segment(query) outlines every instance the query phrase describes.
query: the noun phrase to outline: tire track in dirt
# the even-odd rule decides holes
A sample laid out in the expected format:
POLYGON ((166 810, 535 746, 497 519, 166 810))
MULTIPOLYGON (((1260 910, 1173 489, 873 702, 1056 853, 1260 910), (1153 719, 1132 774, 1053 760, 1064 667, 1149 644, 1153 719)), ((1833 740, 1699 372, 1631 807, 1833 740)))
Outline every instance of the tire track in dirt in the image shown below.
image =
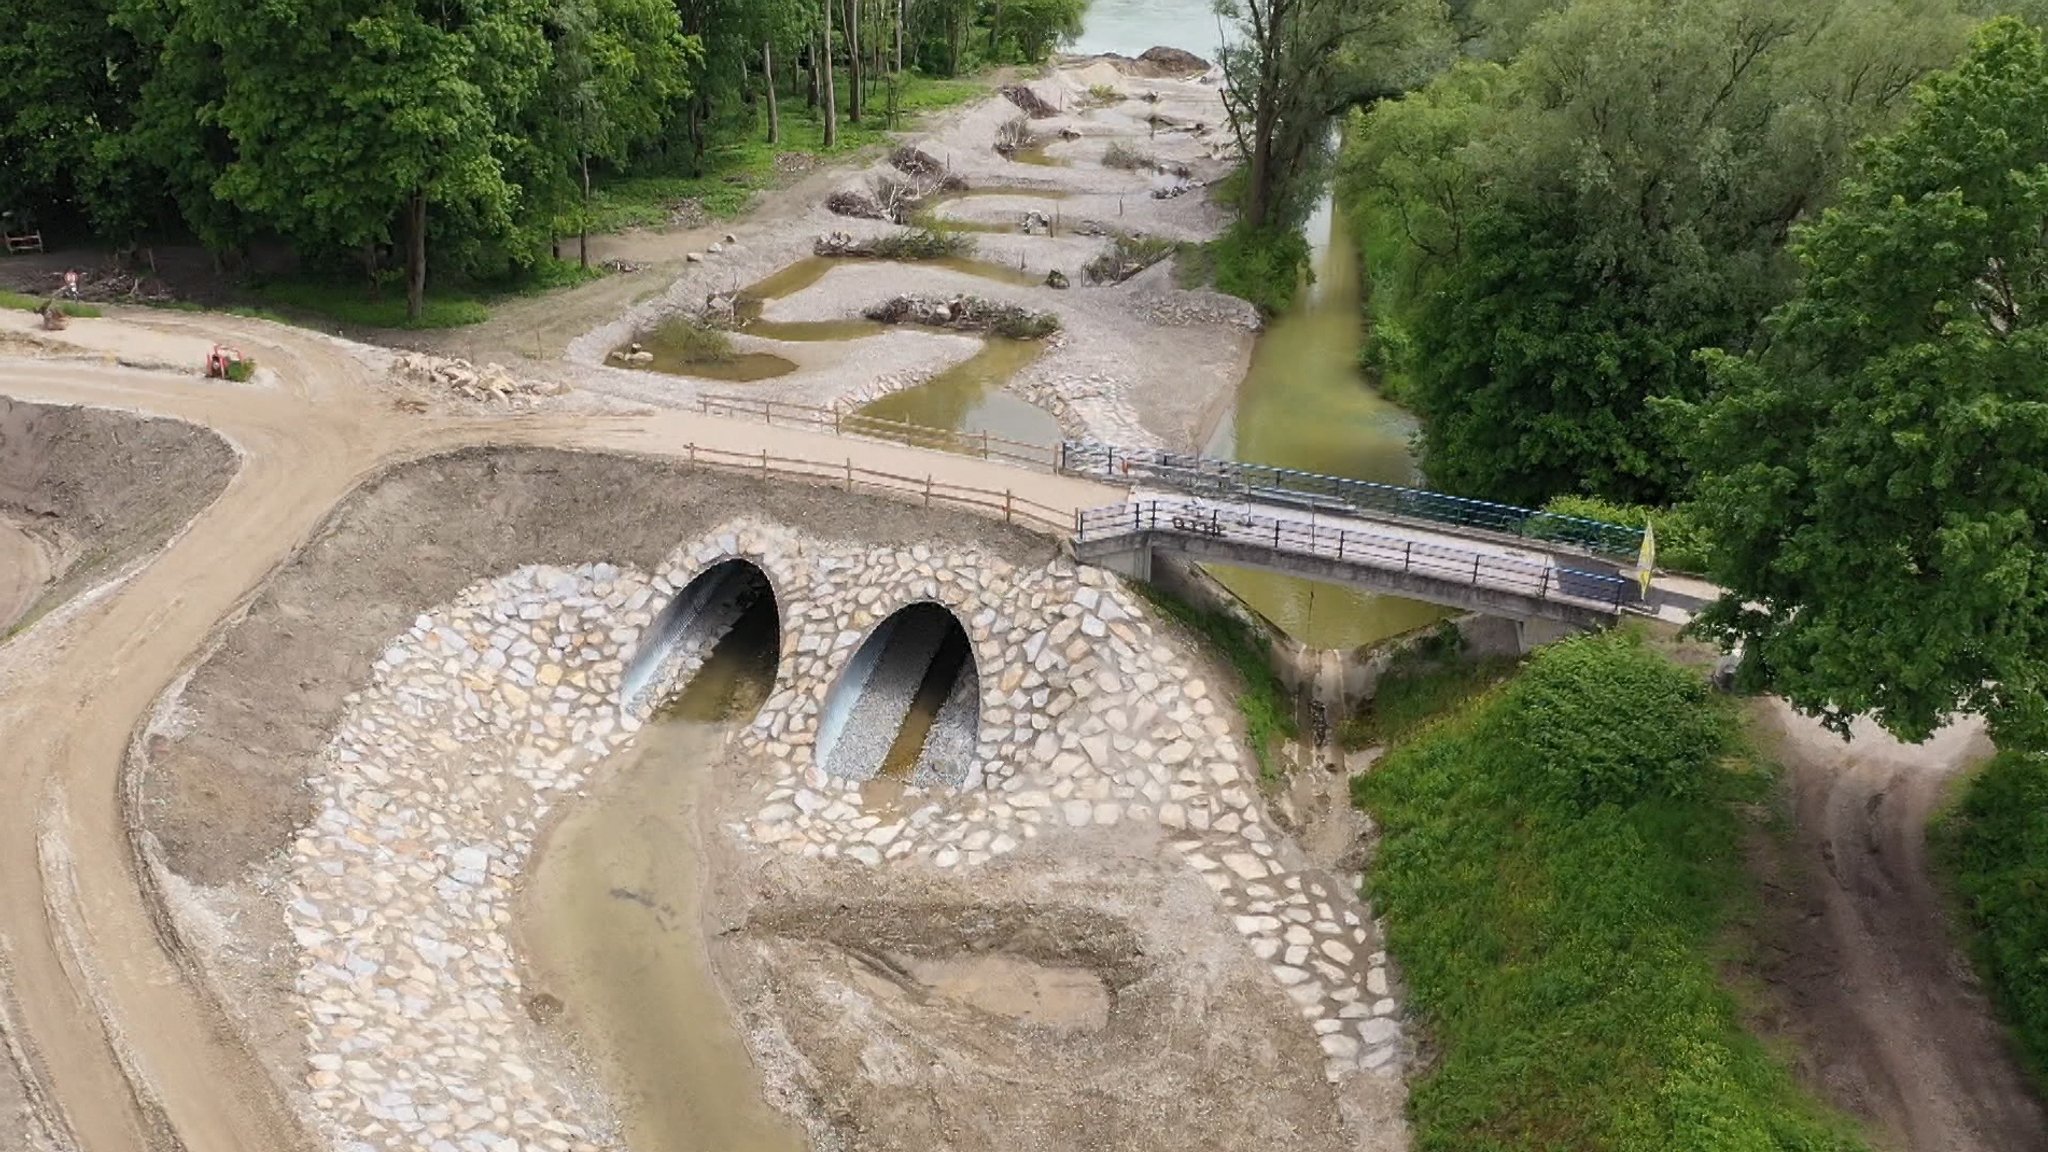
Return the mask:
POLYGON ((1873 1122, 1878 1145, 1911 1152, 2040 1152, 2048 1147, 2048 1115, 2025 1081, 2000 1024, 1951 938, 1944 901, 1927 864, 1926 826, 1953 778, 1992 754, 1980 723, 1957 723, 1920 746, 1902 745, 1863 721, 1846 743, 1774 699, 1756 710, 1769 750, 1786 769, 1793 826, 1789 845, 1764 851, 1765 915, 1765 973, 1784 1014, 1769 1025, 1797 1040, 1802 1074, 1839 1106, 1873 1122))

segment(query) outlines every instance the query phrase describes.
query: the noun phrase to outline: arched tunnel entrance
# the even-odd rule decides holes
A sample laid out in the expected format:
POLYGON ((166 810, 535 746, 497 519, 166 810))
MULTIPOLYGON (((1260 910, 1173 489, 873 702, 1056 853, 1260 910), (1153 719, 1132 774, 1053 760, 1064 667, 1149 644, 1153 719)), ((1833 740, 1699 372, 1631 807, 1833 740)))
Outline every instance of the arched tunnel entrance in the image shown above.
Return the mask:
POLYGON ((860 646, 826 697, 817 742, 818 762, 830 777, 861 782, 885 775, 921 787, 962 784, 977 744, 979 721, 979 678, 969 638, 957 616, 939 604, 921 601, 902 608, 880 623, 860 646))
POLYGON ((759 680, 763 696, 774 675, 780 643, 780 620, 772 585, 763 570, 749 560, 733 558, 712 564, 676 593, 650 623, 622 681, 621 700, 628 708, 644 700, 653 708, 689 686, 690 681, 714 662, 725 676, 759 680))

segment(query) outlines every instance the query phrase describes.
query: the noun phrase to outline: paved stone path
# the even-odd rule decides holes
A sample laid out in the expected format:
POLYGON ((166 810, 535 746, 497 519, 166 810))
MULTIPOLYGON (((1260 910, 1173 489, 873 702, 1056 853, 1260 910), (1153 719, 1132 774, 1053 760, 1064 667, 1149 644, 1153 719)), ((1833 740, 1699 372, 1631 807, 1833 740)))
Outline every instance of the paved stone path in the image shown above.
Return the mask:
POLYGON ((600 1110, 585 1107, 551 1074, 551 1043, 527 1020, 509 934, 513 895, 541 821, 596 761, 627 743, 663 684, 679 683, 738 610, 736 601, 713 603, 704 626, 686 629, 652 689, 621 705, 622 676, 658 610, 710 564, 735 555, 755 561, 773 584, 784 631, 776 688, 740 741, 784 771, 760 784, 754 815, 731 829, 746 844, 850 865, 971 869, 1042 837, 1118 835, 1117 825, 1150 823, 1217 894, 1221 906, 1320 1038, 1331 1078, 1397 1072, 1406 1043, 1377 930, 1344 881, 1309 870, 1299 850, 1269 825, 1225 710, 1176 646, 1161 642, 1144 609, 1106 575, 1059 561, 1025 568, 968 550, 853 550, 804 541, 776 526, 740 521, 680 551, 653 576, 596 564, 569 570, 533 567, 473 586, 452 604, 422 615, 377 660, 371 685, 354 696, 314 781, 316 817, 294 843, 286 916, 298 946, 311 1118, 340 1152, 586 1152, 616 1145, 600 1110), (863 810, 859 782, 831 780, 812 757, 824 696, 871 629, 903 605, 925 599, 947 606, 966 624, 977 666, 982 726, 957 787, 909 788, 886 815, 863 810))

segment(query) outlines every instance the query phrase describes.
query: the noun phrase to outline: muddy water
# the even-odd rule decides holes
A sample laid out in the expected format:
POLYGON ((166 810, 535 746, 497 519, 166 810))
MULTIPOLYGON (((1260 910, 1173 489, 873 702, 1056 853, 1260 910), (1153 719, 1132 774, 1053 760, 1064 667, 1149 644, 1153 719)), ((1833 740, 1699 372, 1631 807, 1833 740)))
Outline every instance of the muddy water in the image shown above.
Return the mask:
MULTIPOLYGON (((1361 311, 1361 277, 1354 246, 1341 213, 1332 212, 1327 198, 1308 225, 1315 247, 1315 283, 1260 336, 1233 410, 1208 447, 1212 455, 1391 484, 1413 484, 1420 479, 1409 441, 1418 429, 1413 417, 1379 395, 1357 365, 1361 311)), ((1349 648, 1394 636, 1450 615, 1437 606, 1252 570, 1212 565, 1213 575, 1289 634, 1316 647, 1349 648)))
MULTIPOLYGON (((833 268, 863 258, 810 256, 800 259, 740 290, 739 295, 746 300, 765 301, 785 298, 813 286, 833 268)), ((1034 275, 1010 265, 966 257, 945 257, 937 260, 913 262, 887 262, 901 271, 924 266, 944 267, 957 272, 1010 284, 1032 286, 1042 282, 1043 272, 1034 275)))
POLYGON ((1050 413, 1003 389, 1006 383, 1043 353, 1043 342, 987 337, 980 352, 920 386, 886 396, 859 409, 862 415, 977 436, 981 434, 1033 444, 1053 445, 1061 439, 1058 423, 1050 413))
POLYGON ((797 1152, 807 1146, 800 1133, 764 1102, 760 1080, 710 969, 703 936, 699 848, 702 792, 730 733, 757 709, 772 681, 777 630, 774 612, 751 611, 676 699, 597 777, 600 781, 549 835, 528 891, 522 932, 535 968, 532 986, 559 999, 583 1051, 596 1062, 621 1111, 628 1146, 636 1152, 797 1152))
POLYGON ((637 339, 654 358, 635 367, 672 374, 731 382, 748 383, 785 375, 795 370, 797 365, 786 358, 763 352, 707 352, 701 340, 693 337, 692 326, 688 321, 678 318, 663 323, 637 339))

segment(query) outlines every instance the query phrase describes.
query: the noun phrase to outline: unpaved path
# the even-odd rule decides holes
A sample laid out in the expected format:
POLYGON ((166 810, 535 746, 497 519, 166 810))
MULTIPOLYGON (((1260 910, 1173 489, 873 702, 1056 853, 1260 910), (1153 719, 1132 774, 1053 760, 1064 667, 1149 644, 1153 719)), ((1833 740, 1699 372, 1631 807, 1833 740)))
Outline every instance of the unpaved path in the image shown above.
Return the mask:
POLYGON ((52 1125, 87 1152, 293 1152, 305 1138, 215 1004, 185 982, 158 935, 156 918, 135 871, 121 771, 128 740, 162 691, 200 651, 217 625, 243 602, 357 482, 383 464, 471 443, 528 443, 680 455, 692 444, 857 465, 996 490, 1014 488, 1040 503, 1070 509, 1113 501, 1121 493, 1087 482, 1025 472, 993 462, 673 412, 636 416, 492 415, 434 420, 398 412, 362 360, 334 341, 281 327, 220 317, 150 319, 146 326, 113 319, 74 324, 105 327, 93 338, 178 344, 218 333, 233 337, 274 371, 275 386, 258 388, 61 360, 0 360, 0 393, 32 401, 96 405, 167 416, 214 428, 242 451, 241 469, 218 499, 130 581, 59 619, 45 620, 0 651, 0 949, 11 968, 14 1032, 36 1082, 55 1103, 52 1125))
POLYGON ((12 625, 38 595, 50 574, 50 566, 44 546, 34 537, 4 519, 0 519, 0 636, 5 636, 12 625))
POLYGON ((1766 868, 1766 975, 1785 1016, 1770 1023, 1797 1040, 1802 1073, 1840 1106, 1871 1121, 1880 1146, 1914 1152, 2037 1152, 2048 1147, 2048 1115, 2026 1085, 2001 1029, 1950 938, 1943 901, 1928 870, 1925 829, 1949 782, 1993 751, 1979 723, 1952 725, 1923 746, 1905 746, 1861 723, 1847 744, 1775 699, 1758 707, 1757 725, 1788 774, 1794 829, 1789 848, 1760 863, 1766 868))

